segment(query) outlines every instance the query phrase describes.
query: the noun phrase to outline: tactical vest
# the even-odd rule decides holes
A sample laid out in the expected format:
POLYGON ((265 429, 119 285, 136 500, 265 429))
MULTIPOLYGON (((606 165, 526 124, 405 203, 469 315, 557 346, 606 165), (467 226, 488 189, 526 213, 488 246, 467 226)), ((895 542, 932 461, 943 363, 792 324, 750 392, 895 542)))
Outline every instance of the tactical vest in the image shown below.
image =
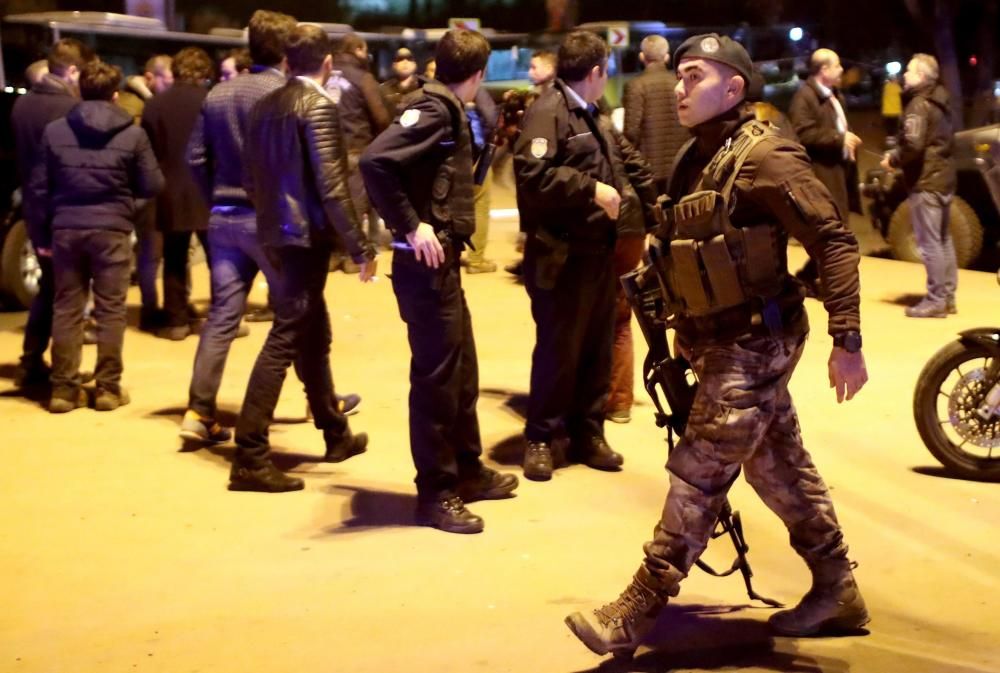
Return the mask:
POLYGON ((435 229, 445 229, 460 239, 469 239, 475 230, 474 175, 472 138, 462 104, 452 92, 440 83, 429 81, 423 87, 424 94, 436 98, 445 104, 451 116, 453 148, 445 160, 439 165, 431 187, 430 211, 435 229))
POLYGON ((730 218, 736 204, 733 192, 740 169, 759 143, 774 133, 766 124, 750 121, 741 126, 736 135, 728 139, 704 169, 694 191, 675 203, 665 219, 658 236, 670 247, 662 250, 659 274, 669 303, 668 312, 676 316, 703 317, 757 301, 759 309, 780 293, 788 275, 778 247, 780 238, 776 223, 763 222, 737 228, 732 225, 730 218))

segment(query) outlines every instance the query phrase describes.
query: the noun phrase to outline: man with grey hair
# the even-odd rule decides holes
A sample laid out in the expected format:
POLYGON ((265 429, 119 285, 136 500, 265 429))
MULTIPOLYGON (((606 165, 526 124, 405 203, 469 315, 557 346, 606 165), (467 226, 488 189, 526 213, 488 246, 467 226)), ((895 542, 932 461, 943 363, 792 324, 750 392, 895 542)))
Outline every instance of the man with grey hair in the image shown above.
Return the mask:
POLYGON ((928 54, 916 54, 910 61, 904 74, 904 112, 902 126, 898 134, 897 147, 883 157, 882 166, 887 169, 895 168, 902 170, 902 178, 910 194, 908 199, 914 236, 927 272, 927 294, 919 303, 906 309, 906 316, 920 318, 941 318, 956 312, 957 264, 954 244, 949 232, 949 209, 958 182, 952 154, 953 130, 947 90, 939 81, 938 61, 928 54))
POLYGON ((650 35, 642 40, 640 58, 645 68, 644 72, 627 83, 624 89, 624 134, 631 143, 636 146, 652 168, 660 193, 665 192, 674 156, 691 135, 678 123, 676 98, 674 92, 677 78, 667 69, 670 59, 669 43, 660 35, 650 35))

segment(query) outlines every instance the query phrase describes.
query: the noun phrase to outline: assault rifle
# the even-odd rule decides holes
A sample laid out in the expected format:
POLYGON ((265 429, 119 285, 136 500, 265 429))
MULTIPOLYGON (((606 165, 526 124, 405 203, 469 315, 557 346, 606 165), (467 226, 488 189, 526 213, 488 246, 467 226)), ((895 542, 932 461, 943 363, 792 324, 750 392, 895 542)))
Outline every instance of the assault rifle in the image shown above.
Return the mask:
MULTIPOLYGON (((621 281, 638 323, 649 348, 643 364, 643 384, 655 407, 655 420, 657 427, 667 428, 669 451, 674 449, 674 435, 683 436, 697 389, 697 383, 689 363, 682 357, 672 355, 667 338, 667 331, 670 326, 666 316, 664 295, 656 271, 658 248, 650 246, 651 263, 623 276, 621 281), (670 412, 664 409, 658 391, 662 392, 670 412)), ((727 498, 719 514, 717 525, 712 534, 712 540, 728 535, 736 551, 736 558, 727 570, 718 571, 700 559, 695 564, 713 577, 726 577, 740 570, 749 598, 773 607, 784 607, 778 601, 759 595, 752 587, 753 574, 747 556, 749 549, 744 536, 740 513, 732 508, 727 498)))

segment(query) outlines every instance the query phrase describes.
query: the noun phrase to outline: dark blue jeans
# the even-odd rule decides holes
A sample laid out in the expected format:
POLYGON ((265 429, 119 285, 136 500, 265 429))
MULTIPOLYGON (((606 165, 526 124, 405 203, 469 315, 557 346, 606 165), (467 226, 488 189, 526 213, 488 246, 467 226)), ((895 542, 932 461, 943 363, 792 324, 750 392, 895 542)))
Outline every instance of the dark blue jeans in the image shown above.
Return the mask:
POLYGON ((954 299, 957 286, 957 264, 954 243, 949 231, 950 207, 953 195, 928 192, 915 192, 909 196, 912 226, 917 245, 927 273, 927 297, 933 303, 941 305, 950 299, 954 299))
POLYGON ((207 320, 202 329, 195 359, 189 393, 189 407, 203 417, 213 417, 216 412, 216 401, 231 343, 235 339, 244 311, 247 298, 258 272, 262 272, 267 280, 271 293, 275 293, 280 282, 278 275, 257 241, 255 213, 250 209, 234 214, 213 213, 209 222, 208 240, 212 253, 210 264, 211 286, 211 306, 207 320))

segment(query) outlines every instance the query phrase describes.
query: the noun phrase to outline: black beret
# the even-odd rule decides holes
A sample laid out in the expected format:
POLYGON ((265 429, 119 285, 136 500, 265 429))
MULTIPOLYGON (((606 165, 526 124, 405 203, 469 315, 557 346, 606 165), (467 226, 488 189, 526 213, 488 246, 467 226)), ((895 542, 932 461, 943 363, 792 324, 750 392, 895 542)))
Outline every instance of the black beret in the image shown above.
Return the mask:
POLYGON ((674 68, 678 68, 683 58, 697 58, 719 62, 729 66, 736 70, 738 74, 742 76, 747 85, 751 84, 753 69, 753 63, 746 49, 739 43, 726 36, 721 36, 715 33, 694 36, 686 40, 674 53, 674 68))

